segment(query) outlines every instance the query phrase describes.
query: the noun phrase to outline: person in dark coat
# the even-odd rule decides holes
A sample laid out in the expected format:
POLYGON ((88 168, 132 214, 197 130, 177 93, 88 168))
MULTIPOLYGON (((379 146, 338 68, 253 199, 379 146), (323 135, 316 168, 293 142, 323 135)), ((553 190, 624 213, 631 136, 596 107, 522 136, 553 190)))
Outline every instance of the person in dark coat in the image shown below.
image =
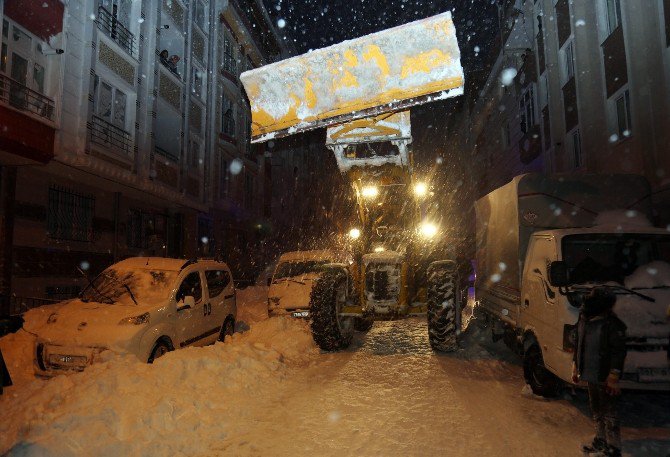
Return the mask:
POLYGON ((3 388, 8 387, 12 385, 11 377, 4 361, 1 350, 0 351, 0 396, 3 392, 3 388))
POLYGON ((623 369, 626 355, 626 325, 612 312, 617 297, 611 290, 603 287, 593 289, 584 299, 577 325, 576 348, 573 361, 573 382, 586 381, 588 388, 589 400, 596 431, 592 443, 583 447, 584 452, 608 456, 621 456, 621 443, 618 410, 618 398, 620 394, 619 380, 623 369))

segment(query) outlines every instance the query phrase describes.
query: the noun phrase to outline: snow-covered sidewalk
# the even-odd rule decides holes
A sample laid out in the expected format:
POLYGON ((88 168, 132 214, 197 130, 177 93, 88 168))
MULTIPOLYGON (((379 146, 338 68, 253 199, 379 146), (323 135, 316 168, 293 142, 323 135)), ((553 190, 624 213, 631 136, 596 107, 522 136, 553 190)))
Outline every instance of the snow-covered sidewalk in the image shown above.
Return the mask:
MULTIPOLYGON (((268 455, 289 456, 312 455, 337 456, 341 455, 576 456, 581 443, 590 437, 591 429, 584 395, 548 401, 526 394, 518 360, 501 345, 488 342, 485 333, 471 332, 466 336, 465 349, 450 355, 436 355, 429 349, 424 319, 377 323, 367 335, 358 335, 349 351, 322 355, 312 342, 307 322, 285 318, 265 319, 263 291, 251 289, 241 295, 239 321, 252 328, 223 344, 175 351, 148 365, 129 357, 116 357, 76 374, 46 381, 34 379, 25 367, 9 365, 18 382, 0 398, 0 454, 19 455, 268 455)), ((625 394, 623 418, 624 447, 628 456, 665 456, 670 443, 670 411, 667 394, 625 394)), ((24 347, 31 342, 29 334, 21 332, 0 339, 1 349, 24 347)), ((12 359, 18 363, 31 358, 30 352, 12 350, 12 359)))

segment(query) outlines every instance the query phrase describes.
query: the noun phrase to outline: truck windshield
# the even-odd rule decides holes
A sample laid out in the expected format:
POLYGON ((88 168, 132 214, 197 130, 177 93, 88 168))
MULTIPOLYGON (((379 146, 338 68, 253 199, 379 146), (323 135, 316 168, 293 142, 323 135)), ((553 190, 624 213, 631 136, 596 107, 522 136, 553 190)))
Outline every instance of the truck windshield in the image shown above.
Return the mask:
POLYGON ((312 260, 308 261, 297 261, 283 262, 278 265, 274 277, 274 281, 284 278, 290 278, 299 277, 311 273, 317 273, 321 271, 323 265, 324 265, 330 261, 325 260, 312 260))
POLYGON ((637 267, 658 260, 670 263, 670 235, 624 234, 580 234, 566 236, 562 241, 563 259, 568 267, 570 282, 576 284, 613 281, 623 284, 625 277, 633 273, 637 267))

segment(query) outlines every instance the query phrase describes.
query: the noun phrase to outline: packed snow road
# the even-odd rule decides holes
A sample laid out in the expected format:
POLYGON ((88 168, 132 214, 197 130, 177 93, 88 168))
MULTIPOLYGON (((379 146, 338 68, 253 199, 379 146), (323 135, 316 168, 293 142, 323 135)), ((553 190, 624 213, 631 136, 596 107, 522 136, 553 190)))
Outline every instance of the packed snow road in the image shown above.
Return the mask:
MULTIPOLYGON (((173 455, 334 455, 577 456, 580 444, 590 438, 591 430, 584 393, 549 402, 526 393, 518 360, 500 344, 492 344, 479 331, 467 334, 461 352, 437 356, 428 347, 425 322, 420 319, 378 323, 365 335, 358 335, 349 351, 322 355, 313 344, 306 322, 280 318, 264 320, 262 310, 249 308, 244 315, 252 329, 223 344, 175 351, 149 365, 127 358, 114 357, 81 373, 45 381, 30 379, 25 372, 18 372, 18 383, 0 398, 0 455, 173 455)), ((638 456, 665 456, 670 448, 670 403, 667 395, 627 393, 623 407, 624 454, 638 456)), ((17 372, 16 363, 27 353, 10 350, 10 368, 17 372)), ((16 334, 10 339, 16 346, 27 337, 16 334)), ((6 336, 0 342, 4 354, 9 342, 6 336)))

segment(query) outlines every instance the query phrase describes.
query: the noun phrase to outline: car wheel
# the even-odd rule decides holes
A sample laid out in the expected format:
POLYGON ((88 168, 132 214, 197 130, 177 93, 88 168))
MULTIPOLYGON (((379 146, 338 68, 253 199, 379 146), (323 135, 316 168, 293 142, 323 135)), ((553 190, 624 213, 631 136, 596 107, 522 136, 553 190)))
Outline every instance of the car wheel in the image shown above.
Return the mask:
POLYGON ((227 319, 226 319, 221 328, 220 333, 218 340, 218 341, 223 342, 224 342, 227 336, 232 336, 234 332, 235 325, 234 324, 234 320, 231 318, 227 319))
POLYGON ((147 362, 152 364, 154 360, 166 354, 174 349, 170 343, 163 339, 159 339, 156 343, 147 362))
POLYGON ((561 387, 561 381, 545 367, 541 350, 538 344, 534 343, 525 350, 523 356, 523 362, 524 376, 527 383, 535 394, 544 397, 550 398, 558 395, 561 387))

